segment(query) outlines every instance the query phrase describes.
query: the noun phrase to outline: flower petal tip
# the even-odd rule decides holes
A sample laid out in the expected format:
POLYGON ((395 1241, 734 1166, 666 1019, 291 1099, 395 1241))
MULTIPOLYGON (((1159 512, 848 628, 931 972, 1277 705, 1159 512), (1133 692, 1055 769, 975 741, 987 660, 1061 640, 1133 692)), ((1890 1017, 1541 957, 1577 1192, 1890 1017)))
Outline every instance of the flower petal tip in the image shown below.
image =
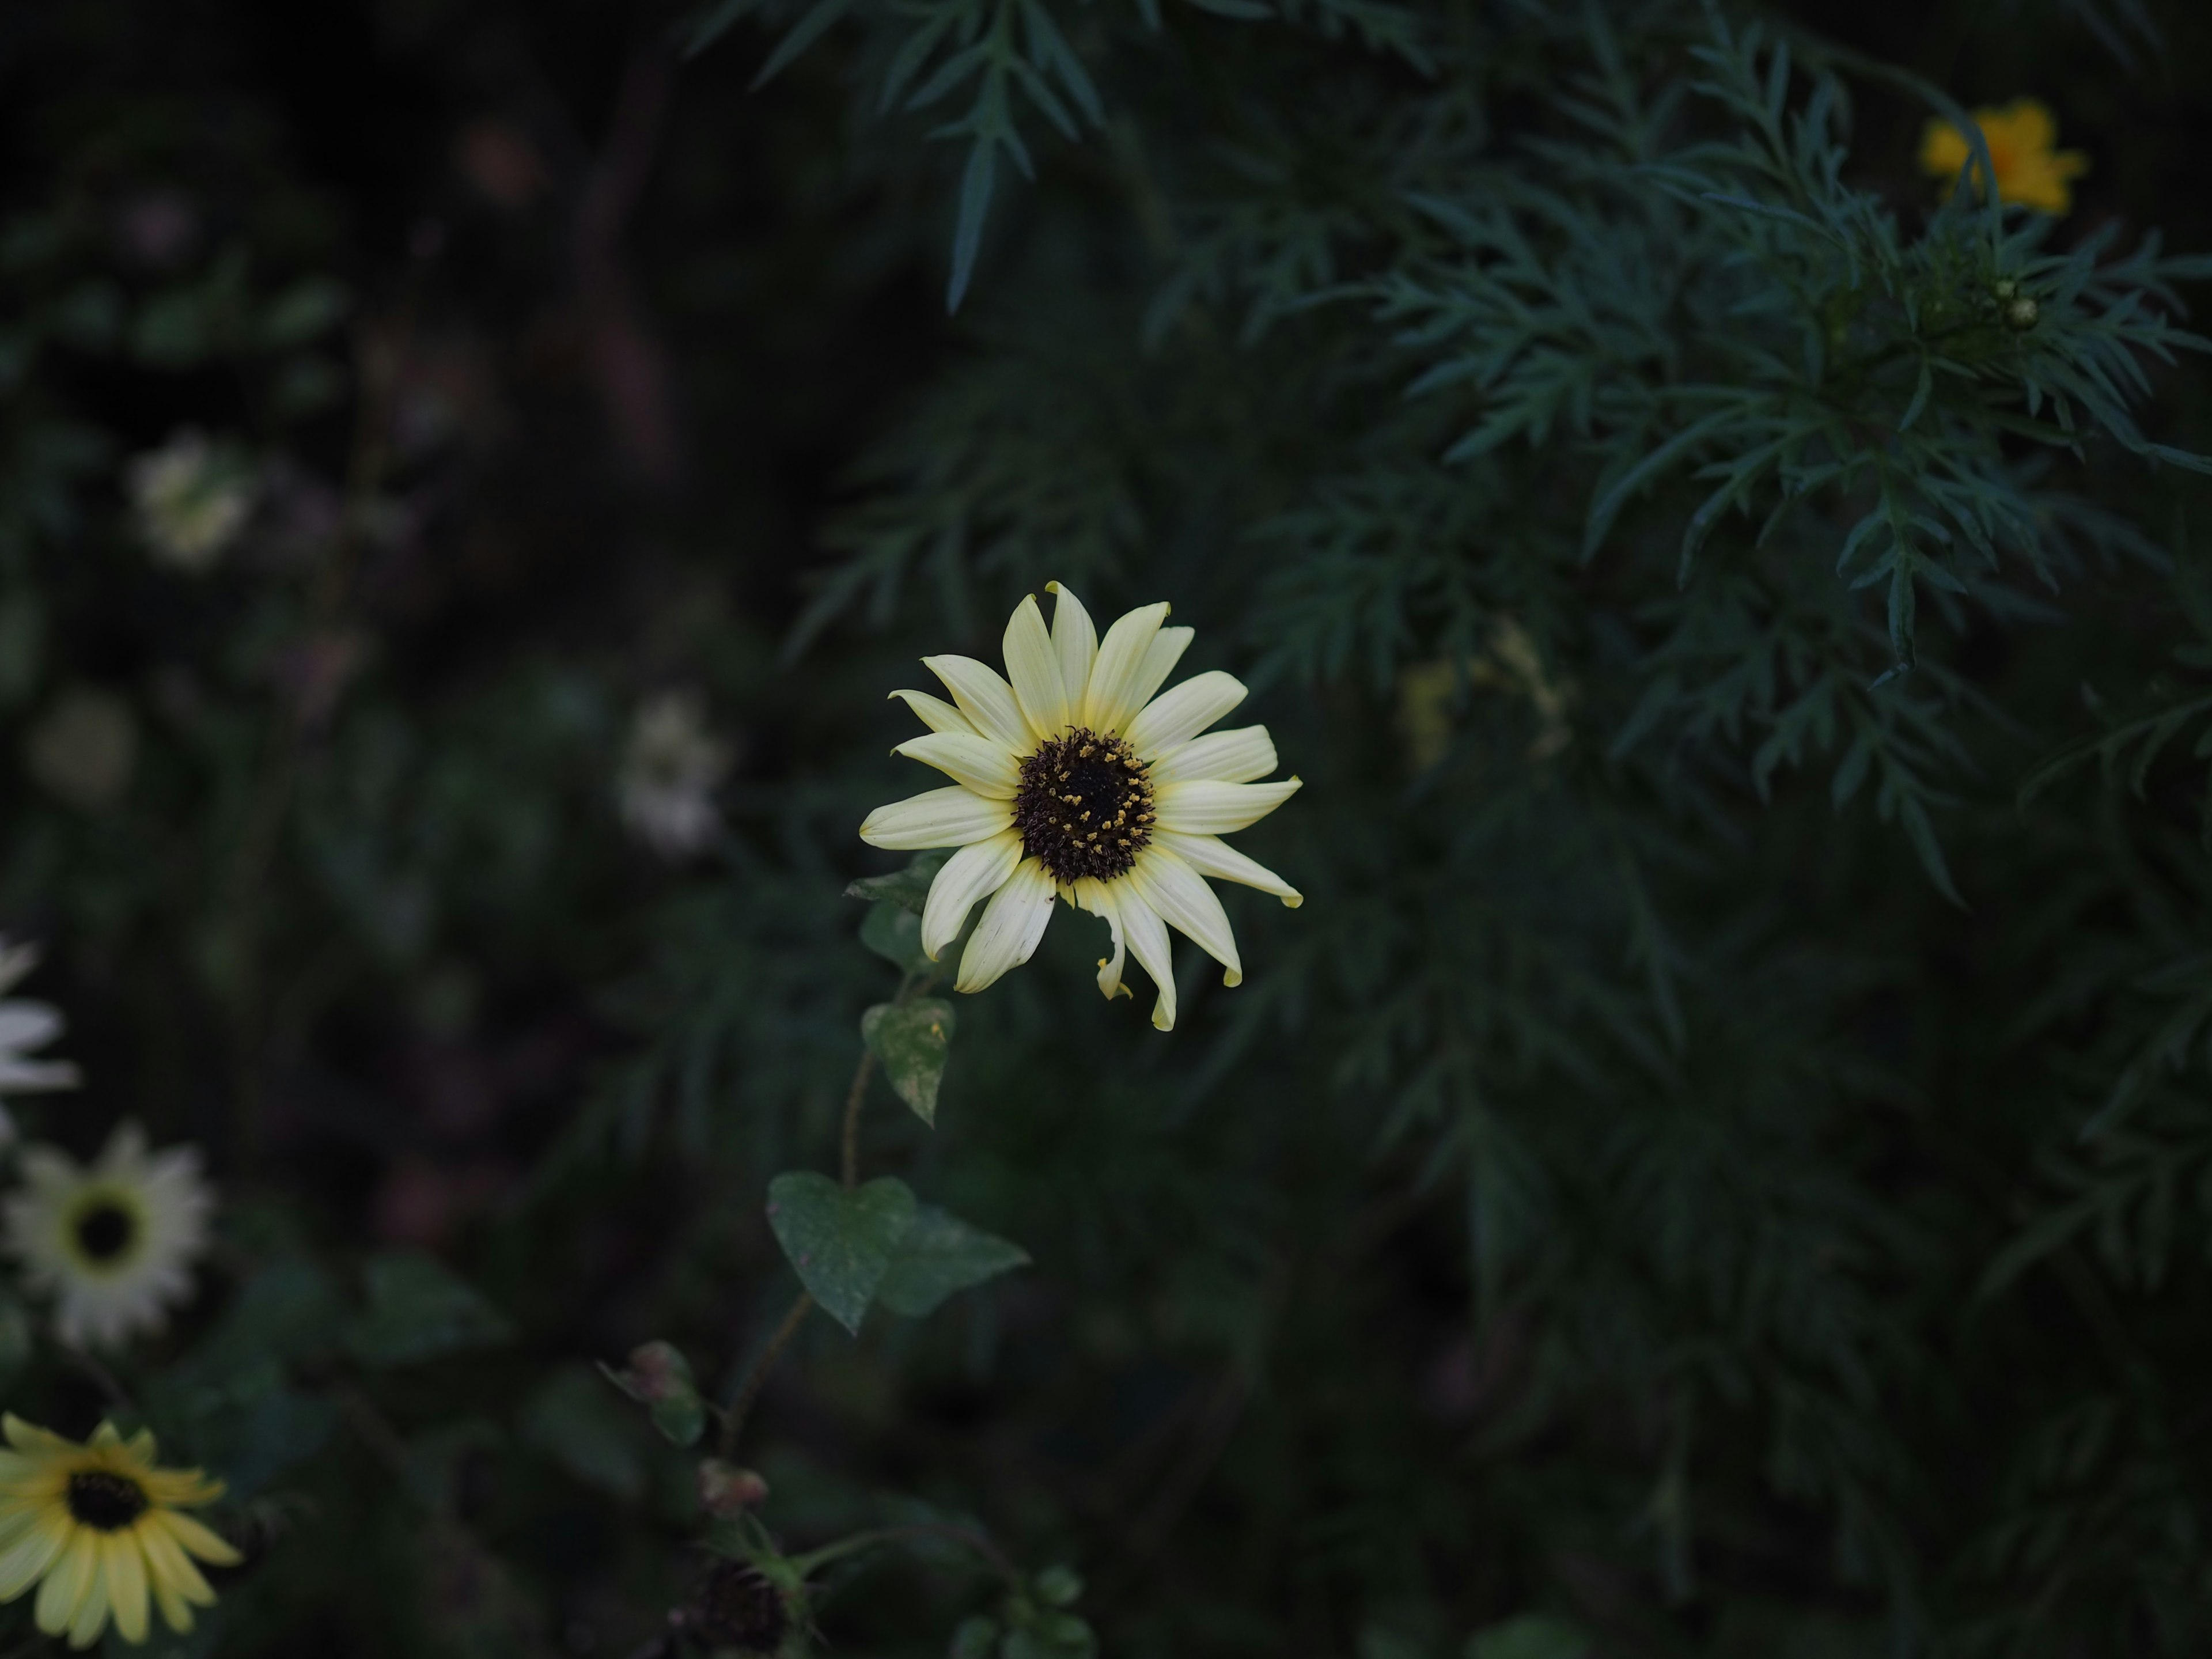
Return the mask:
POLYGON ((1234 988, 1241 985, 1244 977, 1240 971, 1233 969, 1224 970, 1223 982, 1225 988, 1234 988))

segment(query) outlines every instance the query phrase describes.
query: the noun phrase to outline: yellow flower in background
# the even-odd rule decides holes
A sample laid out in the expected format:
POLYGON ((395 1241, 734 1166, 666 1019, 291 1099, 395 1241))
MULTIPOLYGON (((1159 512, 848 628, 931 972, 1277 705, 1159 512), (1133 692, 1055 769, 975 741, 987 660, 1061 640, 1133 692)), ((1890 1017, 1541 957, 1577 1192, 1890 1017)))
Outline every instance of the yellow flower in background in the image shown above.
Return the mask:
POLYGON ((957 784, 876 809, 860 829, 863 840, 889 850, 960 848, 932 880, 922 922, 921 945, 933 959, 956 939, 975 903, 988 901, 959 963, 957 989, 978 992, 1033 955, 1058 899, 1107 921, 1113 954, 1100 961, 1099 988, 1109 999, 1121 994, 1125 952, 1133 954, 1157 985, 1154 1026, 1170 1030, 1176 1007, 1167 926, 1183 933, 1224 966, 1225 984, 1239 983, 1242 966, 1227 917, 1205 876, 1254 886, 1296 908, 1303 900, 1283 879, 1219 840, 1270 813, 1301 786, 1298 779, 1255 783, 1278 767, 1276 750, 1264 726, 1200 735, 1244 700, 1245 687, 1225 672, 1206 672, 1160 692, 1195 631, 1163 626, 1170 607, 1158 603, 1125 614, 1100 638, 1087 611, 1063 586, 1048 583, 1056 607, 1048 632, 1034 594, 1018 606, 1003 638, 1007 678, 975 659, 944 655, 922 659, 952 694, 952 703, 917 691, 895 691, 932 730, 893 751, 944 770, 957 784))
MULTIPOLYGON (((2022 97, 2001 108, 1984 107, 1972 112, 1988 148, 2000 199, 2057 216, 2071 210, 2070 182, 2088 171, 2089 159, 2081 151, 2055 149, 2057 130, 2053 112, 2040 100, 2022 97)), ((1923 169, 1941 179, 1955 179, 1967 166, 1972 152, 1963 131, 1940 118, 1927 122, 1920 153, 1923 169)))
POLYGON ((7 1414, 0 1422, 11 1449, 0 1451, 0 1601, 12 1601, 38 1583, 34 1617, 39 1629, 82 1650, 98 1640, 111 1616, 125 1640, 142 1644, 148 1636, 149 1597, 174 1632, 191 1629, 193 1605, 211 1606, 216 1595, 191 1558, 222 1566, 237 1564, 240 1552, 198 1521, 179 1511, 220 1498, 224 1487, 197 1469, 160 1469, 153 1434, 143 1431, 126 1441, 106 1422, 82 1445, 7 1414))

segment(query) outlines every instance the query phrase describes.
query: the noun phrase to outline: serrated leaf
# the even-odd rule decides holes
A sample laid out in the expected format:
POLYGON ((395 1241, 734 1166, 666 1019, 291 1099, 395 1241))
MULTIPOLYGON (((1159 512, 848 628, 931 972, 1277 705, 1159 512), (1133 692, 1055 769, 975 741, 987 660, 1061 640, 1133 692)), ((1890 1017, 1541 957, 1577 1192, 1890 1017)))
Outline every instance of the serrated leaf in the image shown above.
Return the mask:
POLYGON ((767 1213, 773 1232, 807 1291, 833 1318, 855 1335, 915 1217, 917 1204, 911 1191, 897 1179, 886 1176, 849 1189, 824 1176, 811 1172, 787 1172, 770 1182, 767 1213))
POLYGON ((975 1227, 935 1206, 920 1206, 876 1296, 888 1310, 910 1319, 926 1317, 951 1295, 1030 1263, 1030 1256, 1017 1244, 975 1227))
POLYGON ((920 916, 915 912, 894 901, 882 900, 873 905, 864 921, 859 934, 865 946, 907 973, 921 972, 930 966, 929 959, 922 949, 920 916))
POLYGON ((880 1063, 895 1091, 924 1122, 933 1126, 942 1077, 956 1017, 952 1006, 943 999, 918 999, 902 1006, 876 1005, 864 1013, 861 1027, 864 1041, 880 1063))
POLYGON ((924 910, 928 890, 938 872, 952 854, 950 849, 925 852, 916 856, 904 869, 882 876, 857 879, 844 890, 846 896, 868 901, 889 901, 920 916, 924 910))
POLYGON ((510 1322, 472 1288, 429 1257, 406 1252, 371 1257, 365 1267, 368 1306, 345 1326, 343 1343, 363 1364, 382 1368, 416 1363, 459 1351, 496 1345, 514 1334, 510 1322))

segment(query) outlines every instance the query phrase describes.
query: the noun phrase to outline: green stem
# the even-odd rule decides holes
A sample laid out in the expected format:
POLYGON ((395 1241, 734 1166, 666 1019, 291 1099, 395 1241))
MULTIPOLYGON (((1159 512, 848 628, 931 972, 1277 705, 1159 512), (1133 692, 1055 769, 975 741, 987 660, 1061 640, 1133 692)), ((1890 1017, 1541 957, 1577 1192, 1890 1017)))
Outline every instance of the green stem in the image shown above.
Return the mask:
POLYGON ((945 1522, 921 1522, 902 1526, 873 1529, 852 1535, 801 1556, 790 1558, 789 1565, 803 1577, 809 1577, 821 1567, 879 1544, 914 1536, 937 1536, 961 1543, 974 1550, 1017 1591, 1022 1587, 1019 1573, 1010 1559, 985 1536, 974 1529, 945 1522))
POLYGON ((725 1462, 733 1456, 741 1429, 760 1395, 778 1358, 796 1334, 815 1303, 810 1294, 802 1291, 777 1328, 749 1373, 736 1399, 724 1413, 718 1443, 718 1454, 725 1462))

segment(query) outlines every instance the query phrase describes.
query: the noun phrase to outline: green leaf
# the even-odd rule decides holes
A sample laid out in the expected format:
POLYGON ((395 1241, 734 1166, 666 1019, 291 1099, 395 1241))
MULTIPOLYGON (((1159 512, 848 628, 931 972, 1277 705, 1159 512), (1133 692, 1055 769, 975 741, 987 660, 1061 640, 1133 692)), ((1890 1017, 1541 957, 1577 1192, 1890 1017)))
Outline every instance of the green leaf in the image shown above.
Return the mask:
POLYGON ((807 1291, 832 1317, 854 1334, 916 1213, 914 1194, 901 1181, 885 1176, 849 1190, 824 1176, 811 1172, 787 1172, 770 1182, 767 1213, 774 1233, 807 1291))
POLYGON ((924 910, 927 892, 938 872, 952 854, 949 849, 937 849, 919 854, 904 869, 885 875, 854 880, 844 890, 847 896, 870 901, 887 900, 920 916, 924 910))
POLYGON ((194 1348, 184 1364, 194 1376, 209 1381, 268 1360, 290 1363, 337 1343, 346 1313, 344 1300, 331 1277, 309 1260, 295 1256, 276 1259, 259 1269, 240 1287, 219 1321, 194 1348))
POLYGON ((520 1434, 582 1482, 623 1499, 635 1498, 643 1489, 646 1472, 631 1415, 586 1367, 569 1364, 556 1370, 527 1400, 518 1416, 520 1434))
POLYGON ((373 1256, 366 1265, 368 1307, 344 1327, 344 1346, 363 1364, 377 1368, 409 1364, 465 1350, 497 1345, 513 1335, 511 1323, 471 1287, 431 1259, 411 1252, 373 1256))
POLYGON ((878 1300, 890 1311, 911 1319, 927 1316, 951 1295, 1030 1262, 1030 1256, 1017 1244, 974 1227, 934 1206, 921 1206, 916 1211, 878 1292, 878 1300))
POLYGON ((920 916, 898 902, 884 900, 872 905, 859 933, 862 944, 908 974, 925 971, 932 964, 921 947, 920 916))
POLYGON ((955 1631, 947 1651, 947 1659, 992 1659, 997 1649, 1000 1629, 996 1621, 981 1615, 970 1615, 963 1620, 955 1631))
POLYGON ((944 1068, 955 1022, 955 1010, 943 999, 924 998, 899 1006, 881 1003, 865 1012, 860 1027, 865 1042, 880 1062, 893 1089, 922 1121, 933 1126, 944 1068))
POLYGON ((1591 1638, 1575 1625, 1545 1613, 1522 1614, 1475 1633, 1468 1641, 1465 1659, 1583 1659, 1592 1647, 1591 1638))

